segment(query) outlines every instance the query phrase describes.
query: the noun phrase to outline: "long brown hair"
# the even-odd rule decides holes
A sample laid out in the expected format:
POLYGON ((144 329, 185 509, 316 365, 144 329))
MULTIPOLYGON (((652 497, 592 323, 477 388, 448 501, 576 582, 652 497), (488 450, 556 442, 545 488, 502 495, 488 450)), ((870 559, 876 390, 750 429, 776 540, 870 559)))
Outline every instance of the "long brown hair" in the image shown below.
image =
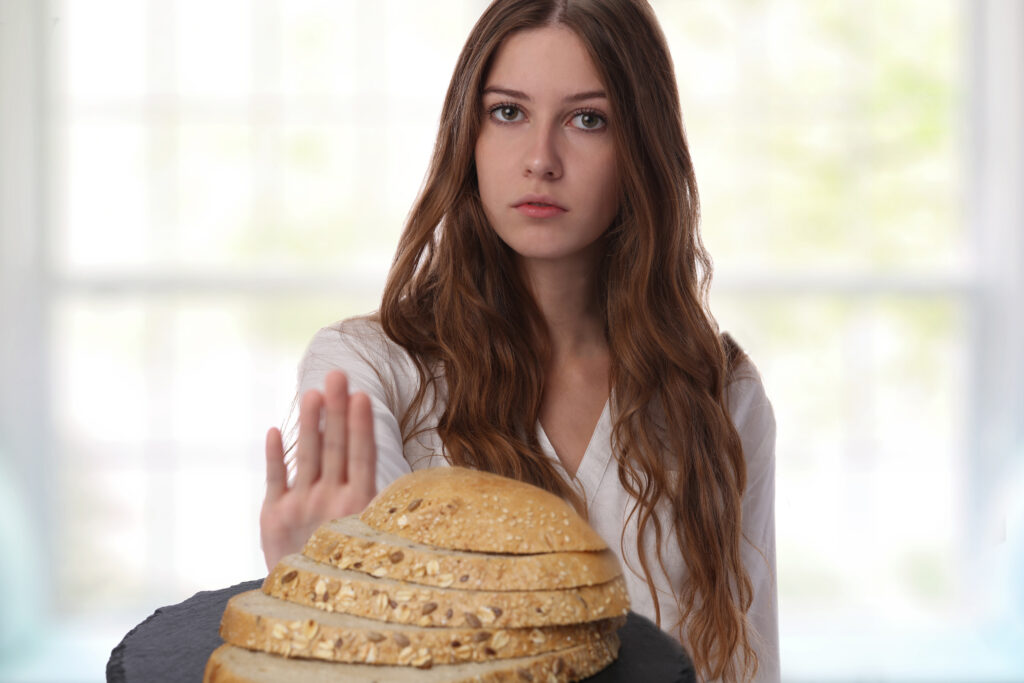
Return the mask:
POLYGON ((622 196, 618 215, 605 236, 606 247, 598 274, 615 400, 613 438, 620 482, 636 501, 629 516, 638 525, 638 555, 661 623, 653 575, 655 562, 665 572, 662 550, 669 533, 677 540, 689 571, 685 585, 674 587, 682 620, 674 626, 704 677, 737 680, 752 675, 758 665, 744 617, 752 601, 752 586, 741 561, 741 497, 747 476, 741 442, 727 410, 725 391, 731 372, 743 354, 717 327, 706 306, 712 264, 700 240, 697 187, 683 127, 671 56, 654 13, 644 0, 495 0, 477 21, 459 57, 443 107, 439 131, 425 186, 410 214, 389 275, 379 315, 384 332, 414 358, 421 380, 418 394, 400 422, 406 440, 426 427, 421 418, 427 395, 447 397, 437 425, 449 462, 527 481, 559 494, 582 510, 584 503, 543 454, 537 434, 550 343, 541 313, 514 265, 514 254, 492 231, 481 206, 473 152, 483 117, 481 94, 493 55, 511 32, 557 24, 567 26, 581 38, 604 83, 611 107, 622 196), (648 558, 642 540, 653 532, 658 557, 648 558), (667 506, 672 528, 664 529, 655 506, 667 506))

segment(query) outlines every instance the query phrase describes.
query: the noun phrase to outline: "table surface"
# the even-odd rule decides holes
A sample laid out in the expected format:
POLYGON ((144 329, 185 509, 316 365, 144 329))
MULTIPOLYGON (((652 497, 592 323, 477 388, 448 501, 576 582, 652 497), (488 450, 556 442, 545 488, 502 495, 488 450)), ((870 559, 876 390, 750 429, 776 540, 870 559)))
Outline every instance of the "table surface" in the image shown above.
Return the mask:
MULTIPOLYGON (((106 674, 108 683, 178 683, 184 681, 201 681, 207 660, 214 649, 223 643, 219 635, 220 620, 227 602, 235 594, 261 587, 262 578, 218 590, 201 592, 178 604, 159 608, 150 617, 130 631, 113 651, 107 665, 106 674)), ((620 630, 621 647, 618 659, 606 669, 587 679, 587 683, 623 683, 639 681, 654 683, 697 683, 692 662, 679 643, 646 618, 630 612, 626 624, 620 630)))

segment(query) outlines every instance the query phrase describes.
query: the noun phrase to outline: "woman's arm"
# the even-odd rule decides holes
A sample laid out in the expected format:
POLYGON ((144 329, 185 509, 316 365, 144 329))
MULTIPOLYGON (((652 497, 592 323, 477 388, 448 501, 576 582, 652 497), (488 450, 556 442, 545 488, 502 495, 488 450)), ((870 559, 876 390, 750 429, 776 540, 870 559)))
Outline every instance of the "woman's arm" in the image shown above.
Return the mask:
POLYGON ((775 532, 775 449, 776 427, 773 410, 756 369, 747 361, 738 370, 737 377, 729 388, 729 408, 742 442, 747 468, 747 482, 742 505, 743 532, 742 557, 753 587, 753 601, 748 614, 753 631, 751 643, 760 658, 756 681, 773 682, 780 680, 775 532))
POLYGON ((313 337, 299 365, 298 378, 298 396, 312 389, 323 391, 326 385, 326 377, 331 371, 341 370, 347 375, 350 391, 365 393, 370 399, 377 452, 376 486, 379 491, 411 469, 404 456, 404 444, 399 425, 400 414, 405 408, 404 395, 410 391, 415 374, 407 354, 389 340, 377 324, 365 319, 358 318, 343 321, 321 329, 313 337))

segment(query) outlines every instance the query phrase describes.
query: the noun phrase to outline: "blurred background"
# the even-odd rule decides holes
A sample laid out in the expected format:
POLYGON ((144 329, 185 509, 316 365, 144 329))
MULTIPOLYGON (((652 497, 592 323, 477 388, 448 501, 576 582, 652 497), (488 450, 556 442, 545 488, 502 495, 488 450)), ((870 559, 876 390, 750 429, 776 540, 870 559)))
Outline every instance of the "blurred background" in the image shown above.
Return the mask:
MULTIPOLYGON (((294 395, 296 364, 314 331, 335 320, 376 308, 398 234, 423 180, 447 83, 462 43, 486 3, 479 0, 0 0, 0 681, 100 681, 112 647, 158 607, 264 575, 257 520, 263 489, 263 434, 286 419, 294 395)), ((786 681, 1024 681, 1024 99, 1024 2, 1015 0, 660 0, 653 2, 673 50, 686 126, 702 193, 704 238, 717 263, 712 309, 759 365, 778 420, 777 524, 782 668, 786 681)))

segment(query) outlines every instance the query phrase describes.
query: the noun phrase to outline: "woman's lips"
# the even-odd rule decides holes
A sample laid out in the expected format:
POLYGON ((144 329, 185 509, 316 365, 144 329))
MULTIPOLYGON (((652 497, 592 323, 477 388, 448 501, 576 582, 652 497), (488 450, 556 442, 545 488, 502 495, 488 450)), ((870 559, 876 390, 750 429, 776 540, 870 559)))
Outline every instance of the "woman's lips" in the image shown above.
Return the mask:
POLYGON ((548 218, 563 214, 567 211, 559 207, 545 204, 523 203, 514 207, 521 213, 532 218, 548 218))

